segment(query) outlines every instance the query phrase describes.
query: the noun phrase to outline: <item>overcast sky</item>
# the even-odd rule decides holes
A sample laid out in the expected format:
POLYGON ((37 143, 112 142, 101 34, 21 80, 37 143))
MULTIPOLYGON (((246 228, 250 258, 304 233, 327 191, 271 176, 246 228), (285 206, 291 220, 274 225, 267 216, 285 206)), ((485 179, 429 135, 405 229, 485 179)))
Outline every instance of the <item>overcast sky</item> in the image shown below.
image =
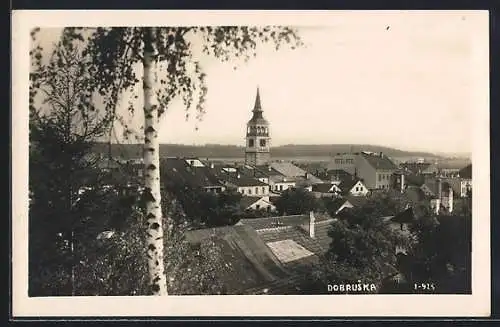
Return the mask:
MULTIPOLYGON (((203 66, 207 74, 208 95, 205 107, 207 112, 195 131, 195 119, 186 122, 184 108, 180 102, 175 102, 161 121, 160 137, 162 143, 202 144, 213 143, 244 145, 245 125, 251 117, 257 87, 259 85, 264 115, 270 122, 272 145, 297 144, 362 143, 389 146, 409 150, 420 150, 440 152, 471 152, 472 91, 477 84, 473 77, 473 61, 474 45, 469 21, 459 13, 448 15, 426 15, 396 14, 383 17, 374 13, 369 13, 363 16, 339 16, 338 22, 332 26, 297 28, 307 47, 295 50, 284 49, 277 52, 270 48, 263 49, 258 57, 234 70, 232 63, 221 63, 210 58, 202 58, 203 66)), ((57 37, 53 30, 42 30, 41 39, 46 44, 57 37)), ((140 93, 138 108, 143 107, 140 93)))

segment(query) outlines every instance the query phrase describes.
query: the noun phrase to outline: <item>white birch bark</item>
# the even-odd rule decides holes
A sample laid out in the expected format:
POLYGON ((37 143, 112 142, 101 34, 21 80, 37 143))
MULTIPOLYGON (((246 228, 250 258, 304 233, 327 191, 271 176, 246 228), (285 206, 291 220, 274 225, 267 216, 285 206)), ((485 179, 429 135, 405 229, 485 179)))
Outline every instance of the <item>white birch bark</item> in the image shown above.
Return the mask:
POLYGON ((156 63, 153 43, 154 37, 154 28, 146 28, 144 40, 144 54, 143 63, 144 73, 143 77, 144 109, 145 123, 144 127, 145 135, 144 152, 143 156, 145 173, 146 210, 147 232, 146 238, 147 254, 150 282, 152 294, 158 296, 167 295, 167 289, 166 278, 164 268, 164 252, 163 239, 164 235, 162 223, 161 195, 160 188, 159 153, 158 130, 158 109, 157 100, 155 94, 156 81, 155 76, 156 63))

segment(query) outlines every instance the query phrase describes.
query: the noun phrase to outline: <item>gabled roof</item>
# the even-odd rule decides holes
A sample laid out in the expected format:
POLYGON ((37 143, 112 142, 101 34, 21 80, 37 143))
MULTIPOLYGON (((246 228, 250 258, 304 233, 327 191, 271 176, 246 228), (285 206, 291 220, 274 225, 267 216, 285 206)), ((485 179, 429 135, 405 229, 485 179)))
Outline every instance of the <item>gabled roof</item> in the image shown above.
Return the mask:
POLYGON ((227 226, 223 227, 189 231, 185 235, 187 241, 192 244, 199 244, 206 240, 212 239, 221 249, 224 260, 231 269, 220 271, 220 278, 224 280, 224 283, 227 289, 227 294, 239 294, 246 289, 258 287, 278 280, 290 278, 290 274, 262 240, 255 230, 248 226, 227 226))
POLYGON ((362 153, 360 154, 374 169, 379 170, 396 170, 397 166, 385 155, 373 154, 362 153))
POLYGON ((289 162, 273 162, 275 163, 271 163, 271 167, 283 175, 287 177, 303 177, 308 173, 304 170, 296 166, 289 162))
POLYGON ((271 202, 265 199, 263 198, 265 197, 255 196, 242 196, 241 200, 240 201, 241 206, 245 209, 249 207, 255 203, 261 200, 263 200, 266 204, 274 206, 271 202))
POLYGON ((279 176, 283 177, 286 175, 284 175, 270 165, 260 165, 254 167, 255 170, 268 177, 275 176, 279 176))
POLYGON ((289 162, 274 162, 276 163, 271 163, 272 168, 273 168, 277 171, 283 175, 287 177, 299 177, 306 178, 307 175, 307 180, 314 184, 323 182, 322 180, 316 177, 297 166, 289 162))
POLYGON ((348 179, 342 180, 340 184, 339 185, 340 189, 345 193, 349 192, 358 182, 361 182, 361 180, 357 178, 352 178, 348 179))

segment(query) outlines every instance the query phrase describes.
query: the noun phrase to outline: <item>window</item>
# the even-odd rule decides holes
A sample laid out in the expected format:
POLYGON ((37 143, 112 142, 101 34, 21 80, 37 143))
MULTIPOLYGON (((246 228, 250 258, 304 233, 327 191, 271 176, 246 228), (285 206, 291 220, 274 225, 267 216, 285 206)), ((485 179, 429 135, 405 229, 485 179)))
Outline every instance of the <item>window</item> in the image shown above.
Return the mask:
POLYGON ((259 210, 260 209, 260 205, 257 204, 256 206, 256 210, 259 210))
POLYGON ((262 187, 262 194, 265 194, 266 193, 265 188, 266 187, 262 187))
POLYGON ((280 185, 280 191, 284 190, 283 189, 283 185, 280 185))
POLYGON ((248 188, 248 194, 251 195, 252 193, 252 192, 251 188, 248 188))
POLYGON ((260 189, 256 188, 256 192, 254 193, 259 194, 259 190, 260 189))
POLYGON ((254 147, 254 139, 249 139, 248 142, 248 146, 250 147, 254 147))
POLYGON ((265 147, 266 145, 266 140, 265 139, 261 139, 260 141, 260 145, 261 147, 265 147))
POLYGON ((378 178, 379 183, 382 179, 382 175, 379 174, 378 177, 378 178))

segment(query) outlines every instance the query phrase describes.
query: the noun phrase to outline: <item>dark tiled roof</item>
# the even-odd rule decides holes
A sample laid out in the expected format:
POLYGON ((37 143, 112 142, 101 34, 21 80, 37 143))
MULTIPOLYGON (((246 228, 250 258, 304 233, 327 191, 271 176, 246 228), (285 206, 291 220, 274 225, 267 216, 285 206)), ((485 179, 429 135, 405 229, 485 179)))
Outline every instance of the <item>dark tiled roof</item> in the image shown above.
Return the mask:
POLYGON ((284 175, 275 169, 270 166, 266 165, 260 165, 258 166, 254 166, 255 170, 259 171, 262 175, 264 175, 268 177, 273 176, 284 176, 284 175))
POLYGON ((312 253, 314 254, 312 255, 300 258, 296 260, 285 263, 282 264, 286 269, 295 273, 305 273, 314 265, 318 263, 319 256, 323 251, 322 247, 315 238, 311 238, 308 233, 300 226, 290 226, 288 227, 265 230, 258 232, 262 240, 266 243, 281 241, 290 240, 301 246, 312 253))
POLYGON ((360 180, 356 178, 347 178, 349 179, 342 180, 340 184, 339 183, 339 188, 345 193, 349 192, 360 180))
MULTIPOLYGON (((241 206, 245 209, 248 208, 248 207, 263 198, 259 196, 243 196, 240 201, 241 206)), ((271 203, 270 200, 269 203, 271 203)))
POLYGON ((223 227, 192 231, 186 232, 186 239, 193 244, 200 244, 202 240, 214 238, 222 249, 224 258, 227 264, 231 266, 232 270, 223 272, 220 278, 224 280, 228 294, 241 294, 245 289, 257 288, 282 279, 287 279, 290 275, 273 253, 262 240, 255 230, 248 226, 227 226, 223 227))
MULTIPOLYGON (((299 226, 305 223, 309 223, 309 214, 304 215, 297 215, 281 216, 260 218, 248 219, 241 219, 238 224, 248 225, 258 231, 263 229, 276 228, 290 226, 299 226)), ((329 219, 330 217, 324 215, 316 214, 315 212, 315 221, 317 222, 329 219)))
POLYGON ((291 216, 283 216, 271 217, 248 219, 242 219, 237 223, 240 224, 247 225, 253 228, 258 231, 264 229, 280 227, 291 226, 295 226, 300 225, 309 220, 309 215, 293 215, 291 216))
POLYGON ((396 170, 397 168, 396 166, 387 156, 383 155, 381 156, 377 154, 369 154, 361 153, 361 156, 366 159, 366 160, 371 166, 377 170, 396 170))
POLYGON ((282 174, 287 177, 300 177, 305 179, 307 175, 307 179, 310 183, 315 184, 324 182, 320 179, 291 163, 287 162, 275 162, 277 163, 272 163, 271 166, 276 170, 282 174))
POLYGON ((333 185, 333 184, 326 183, 322 183, 320 184, 316 184, 312 186, 312 190, 313 192, 328 193, 332 189, 333 185))
POLYGON ((218 178, 213 174, 209 168, 205 167, 192 167, 186 163, 184 159, 176 158, 168 158, 161 161, 161 173, 166 174, 169 178, 193 187, 205 187, 222 186, 218 178))
POLYGON ((237 176, 233 176, 229 175, 227 179, 225 179, 225 180, 234 185, 243 187, 246 186, 267 186, 268 184, 262 182, 255 178, 250 177, 246 176, 242 176, 240 175, 239 179, 237 176))
MULTIPOLYGON (((328 235, 331 225, 334 221, 330 219, 331 220, 327 220, 319 222, 315 224, 315 241, 320 245, 322 253, 325 253, 330 247, 331 241, 332 243, 332 238, 328 235)), ((308 226, 303 225, 304 230, 308 230, 308 226)))
POLYGON ((257 179, 257 177, 249 176, 248 174, 248 170, 243 169, 239 168, 239 171, 235 172, 229 172, 225 171, 221 168, 207 168, 205 169, 210 170, 213 175, 218 177, 219 179, 231 184, 242 187, 247 186, 264 186, 269 185, 262 182, 257 179))

